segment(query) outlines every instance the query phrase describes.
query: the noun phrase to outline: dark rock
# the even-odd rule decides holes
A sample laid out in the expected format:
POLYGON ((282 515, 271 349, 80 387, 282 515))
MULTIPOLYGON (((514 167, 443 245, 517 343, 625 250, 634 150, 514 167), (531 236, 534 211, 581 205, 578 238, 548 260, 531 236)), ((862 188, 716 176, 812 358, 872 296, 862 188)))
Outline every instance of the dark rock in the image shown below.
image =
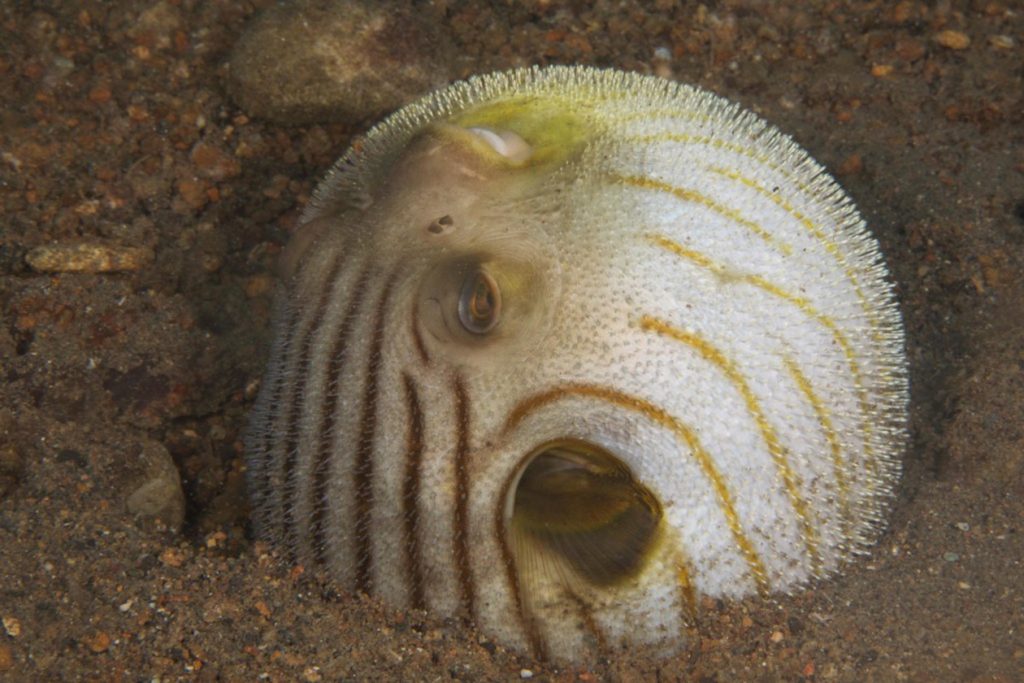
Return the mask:
POLYGON ((443 25, 426 12, 414 12, 407 6, 352 0, 305 0, 274 6, 253 21, 235 47, 229 63, 228 87, 234 99, 245 112, 280 123, 297 124, 327 121, 361 121, 388 112, 449 81, 454 56, 443 25))
POLYGON ((185 510, 185 500, 178 471, 167 449, 159 442, 146 442, 139 457, 144 461, 145 473, 139 484, 129 495, 126 502, 128 512, 140 519, 144 526, 159 523, 171 530, 176 532, 180 530, 184 522, 185 510))

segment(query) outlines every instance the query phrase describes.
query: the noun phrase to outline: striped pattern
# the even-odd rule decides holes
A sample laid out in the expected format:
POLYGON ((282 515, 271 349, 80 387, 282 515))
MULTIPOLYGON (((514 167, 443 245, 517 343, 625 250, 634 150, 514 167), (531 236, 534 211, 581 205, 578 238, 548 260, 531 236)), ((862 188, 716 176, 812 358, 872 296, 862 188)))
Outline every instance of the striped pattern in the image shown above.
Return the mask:
POLYGON ((334 224, 288 257, 297 264, 277 300, 277 336, 247 439, 254 518, 260 534, 279 543, 288 561, 322 568, 347 589, 378 595, 393 605, 464 617, 501 642, 541 658, 583 661, 631 645, 677 646, 698 615, 699 598, 787 592, 831 573, 875 540, 898 474, 908 395, 900 320, 876 245, 842 191, 801 149, 762 121, 707 93, 650 78, 584 69, 519 70, 452 86, 396 113, 343 158, 318 191, 302 225, 334 224), (464 277, 481 269, 501 288, 502 319, 484 335, 462 329, 457 312, 464 277), (544 455, 553 478, 544 504, 563 511, 549 525, 573 543, 547 544, 518 494, 521 475, 544 455), (506 161, 473 136, 477 126, 517 137, 533 152, 529 163, 506 161), (628 522, 646 496, 656 501, 637 527, 628 522), (603 509, 573 495, 611 501, 603 509), (597 560, 605 573, 584 571, 597 560), (446 230, 430 230, 443 215, 446 230))

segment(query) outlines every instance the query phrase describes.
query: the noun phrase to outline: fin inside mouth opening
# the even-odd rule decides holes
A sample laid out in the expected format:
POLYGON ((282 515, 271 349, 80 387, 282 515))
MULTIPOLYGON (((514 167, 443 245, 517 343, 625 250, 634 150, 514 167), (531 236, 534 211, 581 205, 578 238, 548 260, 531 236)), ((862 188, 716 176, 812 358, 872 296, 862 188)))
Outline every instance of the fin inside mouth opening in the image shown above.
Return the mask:
POLYGON ((531 545, 562 560, 585 579, 598 586, 612 585, 636 575, 653 552, 663 514, 661 506, 652 492, 636 480, 629 468, 620 460, 601 448, 585 442, 572 440, 554 442, 542 446, 526 465, 514 494, 512 529, 531 545))

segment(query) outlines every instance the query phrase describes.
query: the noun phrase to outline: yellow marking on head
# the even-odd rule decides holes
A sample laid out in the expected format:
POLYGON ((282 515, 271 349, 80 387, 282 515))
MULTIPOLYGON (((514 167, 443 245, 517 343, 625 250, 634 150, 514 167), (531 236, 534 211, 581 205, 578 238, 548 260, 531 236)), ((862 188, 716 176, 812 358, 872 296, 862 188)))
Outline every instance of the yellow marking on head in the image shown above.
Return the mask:
POLYGON ((610 178, 616 182, 635 187, 668 193, 683 201, 696 203, 740 225, 756 235, 772 247, 785 255, 789 255, 793 251, 791 246, 778 240, 769 232, 757 223, 746 218, 736 210, 717 202, 713 199, 695 190, 675 186, 644 176, 626 176, 614 175, 610 178))
POLYGON ((728 280, 742 282, 759 288, 794 305, 803 313, 827 329, 832 335, 843 354, 852 376, 860 414, 859 424, 864 443, 865 465, 869 473, 876 474, 877 466, 873 448, 870 442, 873 432, 869 417, 872 413, 857 357, 849 340, 832 317, 820 312, 807 298, 793 294, 772 283, 761 276, 749 274, 731 274, 726 276, 730 269, 703 254, 688 248, 664 236, 652 234, 646 238, 656 245, 690 261, 728 280))
POLYGON ((464 128, 482 127, 497 131, 508 130, 520 136, 533 150, 527 166, 555 164, 567 160, 580 151, 586 142, 596 134, 592 119, 585 119, 574 111, 568 99, 546 95, 536 95, 503 100, 478 106, 456 115, 448 122, 464 128))
POLYGON ((758 399, 733 361, 701 336, 675 327, 654 317, 645 315, 640 320, 641 329, 654 332, 678 341, 695 350, 706 360, 721 370, 741 395, 748 411, 758 428, 782 479, 788 497, 801 525, 805 545, 811 564, 812 574, 821 575, 821 561, 818 549, 818 533, 811 521, 810 511, 799 490, 800 484, 799 478, 789 465, 788 452, 781 444, 775 431, 765 415, 758 399))
POLYGON ((510 413, 504 428, 506 433, 514 428, 532 412, 555 401, 574 396, 595 398, 638 413, 672 432, 683 441, 712 485, 737 547, 745 559, 753 579, 761 596, 768 596, 770 589, 767 574, 762 562, 743 530, 730 492, 722 475, 692 429, 661 408, 641 398, 597 385, 583 384, 567 384, 534 395, 520 401, 510 413))

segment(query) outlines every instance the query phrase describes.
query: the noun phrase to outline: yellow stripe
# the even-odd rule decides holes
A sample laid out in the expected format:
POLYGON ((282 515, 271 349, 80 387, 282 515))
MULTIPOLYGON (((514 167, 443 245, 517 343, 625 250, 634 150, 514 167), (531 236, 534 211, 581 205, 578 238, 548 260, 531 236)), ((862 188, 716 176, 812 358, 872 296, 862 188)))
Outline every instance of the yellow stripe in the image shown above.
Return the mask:
POLYGON ((709 197, 695 190, 675 186, 644 176, 632 176, 612 175, 611 179, 616 182, 635 187, 669 193, 681 200, 698 204, 742 226, 785 255, 792 254, 792 246, 779 241, 769 232, 757 223, 746 218, 736 210, 721 204, 709 197))
POLYGON ((782 478, 788 497, 802 528, 804 542, 811 564, 812 571, 816 576, 821 574, 821 562, 818 550, 818 534, 811 522, 809 509, 799 490, 800 484, 798 477, 789 464, 787 451, 781 444, 775 431, 766 417, 756 396, 733 361, 702 337, 675 327, 645 314, 640 321, 641 329, 658 333, 680 342, 694 349, 705 359, 720 369, 729 379, 743 398, 747 409, 761 433, 770 454, 782 478))
POLYGON ((852 285, 863 310, 869 319, 871 327, 873 340, 879 344, 883 341, 879 330, 880 322, 862 290, 859 284, 857 274, 849 264, 839 247, 823 230, 778 193, 771 191, 756 181, 745 176, 736 171, 722 168, 708 167, 709 171, 738 182, 754 190, 777 205, 789 214, 814 236, 837 262, 852 285))
POLYGON ((702 447, 695 433, 687 426, 659 407, 641 398, 622 393, 602 386, 585 384, 567 384, 529 397, 519 402, 510 413, 505 425, 505 432, 512 430, 529 414, 545 405, 567 397, 580 396, 596 398, 643 415, 655 423, 671 431, 686 444, 704 474, 712 484, 718 499, 719 506, 725 517, 736 544, 744 558, 760 593, 766 597, 770 590, 766 571, 760 559, 743 530, 728 487, 710 455, 702 447))
MULTIPOLYGON (((787 211, 793 217, 819 241, 826 250, 837 262, 853 287, 861 308, 868 319, 871 337, 874 342, 883 347, 889 346, 882 330, 882 324, 873 307, 861 288, 856 271, 850 266, 838 245, 811 220, 776 192, 771 191, 754 180, 744 176, 737 171, 711 167, 710 171, 749 187, 787 211)), ((786 178, 795 185, 813 201, 820 195, 785 167, 777 163, 756 148, 708 136, 683 133, 658 133, 634 136, 628 141, 644 144, 664 141, 702 145, 717 149, 723 149, 754 160, 786 178)), ((878 476, 879 466, 872 442, 874 429, 870 417, 876 414, 868 401, 866 389, 858 378, 856 382, 857 396, 862 415, 861 429, 864 442, 865 469, 874 477, 878 476)), ((880 371, 883 386, 892 386, 895 382, 889 369, 883 367, 880 371)), ((666 111, 668 119, 679 116, 666 111)), ((644 119, 657 114, 645 113, 644 119)))
POLYGON ((811 406, 829 445, 832 458, 834 475, 839 495, 841 527, 841 533, 844 539, 851 538, 851 521, 849 503, 849 484, 845 469, 840 440, 831 420, 830 413, 824 403, 814 390, 808 378, 801 370, 795 360, 787 355, 783 359, 792 378, 811 406))
POLYGON ((647 135, 641 135, 630 138, 626 141, 644 144, 666 141, 687 144, 702 145, 735 153, 752 159, 783 176, 813 198, 815 194, 808 185, 799 181, 787 168, 774 162, 768 155, 758 152, 756 148, 747 147, 724 139, 709 136, 680 133, 658 133, 647 135))
MULTIPOLYGON (((885 346, 885 341, 881 332, 879 319, 859 284, 857 274, 848 262, 837 244, 818 226, 779 195, 770 191, 757 182, 738 173, 727 169, 711 168, 711 171, 741 183, 769 199, 789 213, 814 236, 837 262, 852 285, 861 307, 868 319, 872 340, 877 344, 885 346)), ((861 414, 866 418, 862 422, 865 462, 866 468, 871 475, 877 475, 878 467, 872 443, 874 429, 868 416, 875 414, 868 401, 867 394, 858 374, 855 384, 861 414)), ((883 368, 881 374, 883 384, 887 386, 892 385, 891 373, 883 368)), ((852 351, 843 350, 852 359, 852 351)))
POLYGON ((731 273, 728 268, 705 255, 682 245, 662 235, 651 234, 646 237, 656 245, 709 270, 723 279, 741 282, 757 287, 768 293, 791 303, 806 315, 816 321, 830 332, 842 352, 851 372, 860 413, 859 425, 864 445, 866 470, 873 475, 877 473, 877 465, 871 441, 873 430, 869 417, 872 413, 859 364, 851 344, 834 319, 822 313, 807 299, 793 294, 775 285, 761 276, 741 273, 731 273))
POLYGON ((684 614, 681 621, 684 625, 691 624, 695 621, 697 613, 696 591, 687 562, 684 558, 678 557, 675 563, 677 582, 681 596, 681 604, 684 614))
MULTIPOLYGON (((879 343, 883 342, 880 330, 880 322, 860 287, 856 273, 849 265, 838 246, 817 226, 791 204, 775 192, 769 190, 753 180, 728 169, 709 167, 710 171, 741 183, 755 190, 781 207, 800 222, 808 231, 820 241, 829 254, 834 257, 843 269, 845 275, 850 279, 863 310, 870 320, 873 340, 879 343)), ((769 156, 758 152, 755 148, 749 148, 736 143, 708 136, 679 133, 661 133, 632 137, 629 141, 643 144, 664 141, 703 145, 718 149, 723 149, 755 160, 788 179, 813 200, 819 193, 814 192, 809 185, 800 181, 784 167, 772 161, 769 156)))

